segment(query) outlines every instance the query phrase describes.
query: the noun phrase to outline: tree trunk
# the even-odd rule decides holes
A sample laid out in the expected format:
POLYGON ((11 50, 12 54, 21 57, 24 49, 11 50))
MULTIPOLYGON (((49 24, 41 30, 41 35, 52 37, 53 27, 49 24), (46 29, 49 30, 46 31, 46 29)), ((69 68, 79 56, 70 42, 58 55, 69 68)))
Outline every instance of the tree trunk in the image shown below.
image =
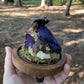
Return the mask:
POLYGON ((17 7, 22 7, 22 5, 21 0, 15 0, 14 6, 17 7))
POLYGON ((65 5, 67 0, 63 0, 62 4, 60 5, 65 5))
POLYGON ((53 0, 49 0, 48 5, 51 6, 53 5, 53 0))
POLYGON ((14 3, 14 0, 4 0, 4 4, 5 4, 9 3, 7 2, 14 3))
POLYGON ((41 0, 41 7, 47 7, 47 0, 41 0))
POLYGON ((70 15, 69 10, 70 12, 70 8, 72 1, 73 0, 68 0, 68 3, 65 11, 65 15, 68 16, 70 15))

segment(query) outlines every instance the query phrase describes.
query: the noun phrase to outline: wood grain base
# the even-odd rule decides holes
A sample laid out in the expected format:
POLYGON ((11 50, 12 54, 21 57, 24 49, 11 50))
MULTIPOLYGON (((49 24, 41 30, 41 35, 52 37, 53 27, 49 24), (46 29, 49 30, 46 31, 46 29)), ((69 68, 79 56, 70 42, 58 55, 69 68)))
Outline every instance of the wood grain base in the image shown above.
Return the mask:
POLYGON ((13 50, 12 61, 15 67, 19 70, 26 74, 33 76, 42 77, 48 76, 52 76, 55 75, 63 70, 64 65, 66 62, 66 56, 62 54, 61 60, 57 63, 55 64, 50 65, 46 64, 36 64, 29 61, 29 62, 24 61, 24 60, 19 57, 17 52, 18 48, 14 48, 13 50))

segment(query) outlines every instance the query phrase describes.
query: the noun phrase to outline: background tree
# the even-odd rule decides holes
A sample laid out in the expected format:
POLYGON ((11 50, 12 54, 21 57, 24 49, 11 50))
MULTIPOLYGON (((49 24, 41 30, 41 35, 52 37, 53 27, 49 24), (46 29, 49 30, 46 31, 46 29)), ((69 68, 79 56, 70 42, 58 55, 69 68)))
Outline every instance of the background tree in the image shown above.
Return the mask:
POLYGON ((49 0, 48 5, 51 6, 53 5, 53 0, 49 0))
POLYGON ((47 0, 41 0, 41 7, 47 7, 47 0))
POLYGON ((18 7, 22 7, 22 5, 21 0, 15 0, 14 6, 18 7))
POLYGON ((9 3, 7 2, 13 3, 15 4, 13 5, 17 7, 22 7, 22 5, 21 0, 15 0, 15 3, 14 2, 14 0, 5 0, 4 3, 5 4, 9 3))
POLYGON ((69 10, 70 12, 70 8, 72 1, 73 0, 68 0, 67 6, 66 7, 65 14, 66 16, 70 15, 69 10))
POLYGON ((80 1, 83 6, 84 4, 84 0, 78 0, 80 1))
POLYGON ((63 0, 62 4, 60 5, 65 5, 67 1, 68 0, 63 0))

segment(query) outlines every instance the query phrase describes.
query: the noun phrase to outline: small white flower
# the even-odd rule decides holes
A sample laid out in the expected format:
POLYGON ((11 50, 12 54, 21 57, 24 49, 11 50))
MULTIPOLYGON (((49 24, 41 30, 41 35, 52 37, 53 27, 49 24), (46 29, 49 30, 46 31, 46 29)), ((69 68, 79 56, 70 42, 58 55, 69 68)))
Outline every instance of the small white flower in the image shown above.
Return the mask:
POLYGON ((41 51, 40 50, 37 54, 37 58, 38 57, 41 59, 49 59, 50 58, 50 54, 47 54, 41 51))
POLYGON ((48 47, 45 48, 47 49, 45 50, 50 51, 50 48, 48 47))
POLYGON ((33 48, 32 50, 31 46, 29 46, 28 51, 32 56, 33 54, 33 48))
POLYGON ((43 45, 41 45, 40 44, 39 49, 41 49, 43 45))

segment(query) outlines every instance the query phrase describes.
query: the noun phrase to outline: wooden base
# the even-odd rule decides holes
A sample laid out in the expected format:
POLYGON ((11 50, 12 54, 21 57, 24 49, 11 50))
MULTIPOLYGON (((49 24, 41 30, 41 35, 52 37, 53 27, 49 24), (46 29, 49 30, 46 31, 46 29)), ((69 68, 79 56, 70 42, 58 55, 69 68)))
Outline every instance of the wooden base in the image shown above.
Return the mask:
POLYGON ((51 76, 55 75, 63 70, 64 65, 66 62, 66 56, 64 55, 62 55, 61 59, 58 63, 50 65, 48 64, 36 64, 29 61, 29 62, 24 61, 24 60, 19 57, 17 52, 18 48, 14 48, 13 51, 12 60, 15 67, 19 70, 26 74, 33 76, 40 77, 51 76))

